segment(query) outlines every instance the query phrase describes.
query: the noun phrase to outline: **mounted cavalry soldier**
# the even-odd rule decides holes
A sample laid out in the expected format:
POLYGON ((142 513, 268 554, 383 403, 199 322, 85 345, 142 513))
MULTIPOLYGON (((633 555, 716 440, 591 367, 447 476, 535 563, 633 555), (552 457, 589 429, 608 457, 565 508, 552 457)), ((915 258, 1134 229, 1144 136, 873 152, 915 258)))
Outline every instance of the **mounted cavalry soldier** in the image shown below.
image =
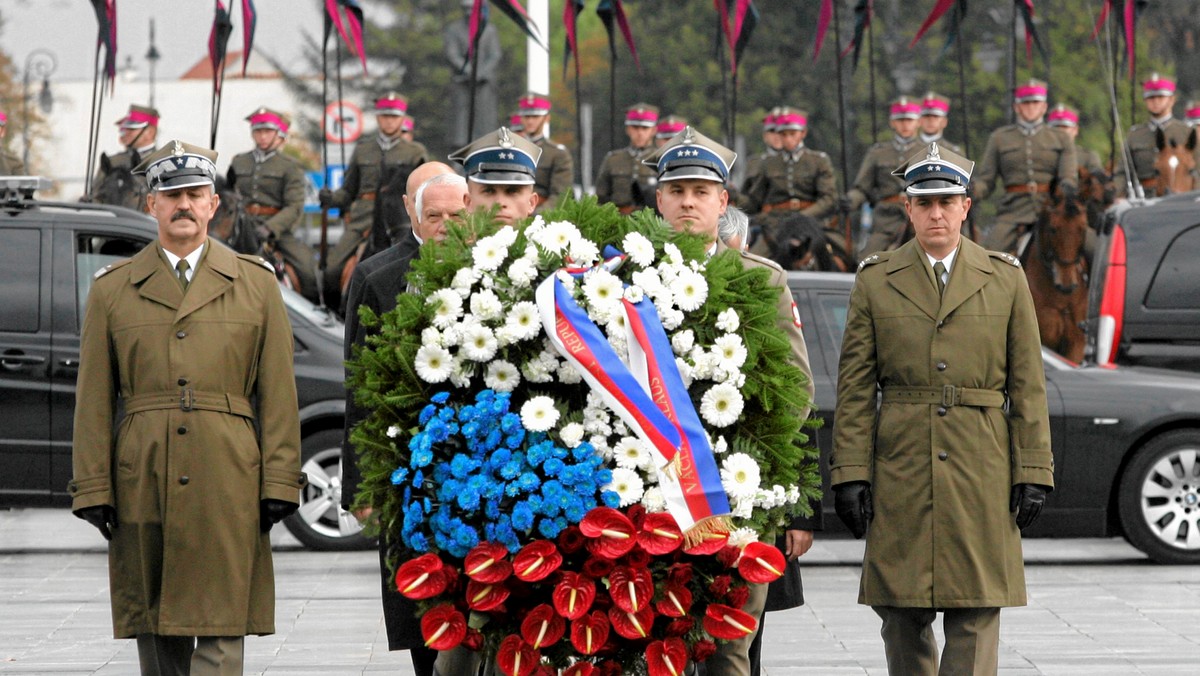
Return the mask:
POLYGON ((119 131, 119 140, 124 149, 120 152, 110 156, 101 153, 99 169, 93 181, 93 187, 90 200, 102 203, 131 206, 132 208, 144 210, 144 185, 142 181, 132 181, 127 184, 114 187, 106 186, 106 179, 115 171, 130 172, 156 150, 156 140, 160 117, 158 110, 151 107, 132 104, 125 116, 116 121, 119 131))
POLYGON ((625 116, 625 131, 630 140, 629 146, 608 153, 601 165, 596 182, 596 197, 600 203, 614 203, 622 214, 628 214, 637 209, 654 206, 653 195, 657 180, 654 172, 641 162, 642 156, 652 149, 652 143, 659 114, 658 107, 639 102, 627 109, 625 116))
POLYGON ((1093 176, 1106 176, 1107 174, 1099 156, 1095 151, 1078 144, 1078 139, 1080 118, 1079 113, 1076 109, 1066 104, 1059 103, 1047 114, 1047 124, 1061 130, 1075 142, 1075 156, 1078 170, 1086 170, 1093 176))
POLYGON ((1117 198, 1129 197, 1130 183, 1134 183, 1133 194, 1139 193, 1138 184, 1142 185, 1142 191, 1153 195, 1159 175, 1155 165, 1159 150, 1159 132, 1166 144, 1185 145, 1192 130, 1189 124, 1173 116, 1173 108, 1176 101, 1176 85, 1173 80, 1153 72, 1143 84, 1143 98, 1150 120, 1142 124, 1136 125, 1129 130, 1126 142, 1126 152, 1122 156, 1114 175, 1114 185, 1117 198), (1131 175, 1127 168, 1127 157, 1132 157, 1134 170, 1131 175))
POLYGON ((948 124, 948 117, 950 109, 950 98, 929 90, 922 99, 920 116, 918 120, 919 134, 919 142, 924 145, 935 142, 943 149, 948 149, 956 153, 962 152, 959 146, 945 140, 943 134, 948 124))
POLYGON ((916 150, 918 118, 923 110, 918 102, 904 95, 891 102, 889 109, 889 123, 894 133, 890 141, 877 143, 869 149, 860 167, 853 186, 842 199, 846 201, 847 212, 854 212, 866 201, 873 207, 870 235, 861 251, 861 256, 898 247, 908 225, 907 213, 904 208, 903 179, 893 175, 893 170, 916 150))

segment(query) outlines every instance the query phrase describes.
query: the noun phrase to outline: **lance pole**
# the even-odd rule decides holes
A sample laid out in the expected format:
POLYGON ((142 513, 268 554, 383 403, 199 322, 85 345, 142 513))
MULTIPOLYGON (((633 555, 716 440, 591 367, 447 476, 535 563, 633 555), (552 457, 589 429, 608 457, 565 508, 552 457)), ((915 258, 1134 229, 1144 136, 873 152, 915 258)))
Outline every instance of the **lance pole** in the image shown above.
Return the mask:
MULTIPOLYGON (((838 8, 839 0, 833 0, 833 19, 835 35, 835 59, 837 74, 838 106, 841 169, 843 190, 849 190, 848 157, 846 136, 845 89, 842 65, 839 12, 838 8)), ((849 211, 842 204, 839 209, 844 231, 847 255, 853 257, 855 249, 853 244, 849 211)))
POLYGON ((96 160, 96 153, 98 149, 98 135, 100 111, 102 104, 102 98, 98 93, 100 74, 100 57, 101 45, 97 43, 94 65, 94 74, 92 94, 87 165, 85 172, 85 182, 84 193, 85 197, 91 195, 93 170, 96 160))
POLYGON ((869 79, 870 101, 872 132, 872 142, 878 140, 879 127, 878 122, 878 108, 876 96, 875 73, 875 62, 873 44, 873 23, 872 19, 873 7, 873 2, 868 2, 866 10, 867 14, 867 40, 869 67, 869 79))

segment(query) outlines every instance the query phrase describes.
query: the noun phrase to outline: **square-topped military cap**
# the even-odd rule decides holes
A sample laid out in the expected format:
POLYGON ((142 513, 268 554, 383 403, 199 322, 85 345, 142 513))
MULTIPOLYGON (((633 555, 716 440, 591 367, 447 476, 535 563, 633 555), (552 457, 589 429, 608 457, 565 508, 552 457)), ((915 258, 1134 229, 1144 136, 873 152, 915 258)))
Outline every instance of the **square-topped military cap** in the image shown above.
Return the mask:
POLYGON ((522 95, 518 102, 518 111, 521 116, 535 116, 546 115, 550 113, 552 106, 548 95, 543 94, 530 91, 522 95))
POLYGON ((281 136, 286 136, 290 127, 291 121, 290 117, 284 113, 276 111, 266 107, 260 107, 244 119, 250 122, 252 130, 263 129, 273 129, 278 132, 281 136))
POLYGON ((128 111, 125 116, 117 120, 115 124, 122 129, 140 129, 149 126, 158 126, 160 117, 158 110, 151 107, 131 104, 128 111))
POLYGON ((659 115, 659 109, 655 106, 644 103, 637 103, 627 109, 624 122, 625 126, 650 127, 655 127, 658 121, 659 115))
POLYGON ((375 100, 374 107, 374 111, 376 115, 384 115, 401 116, 407 114, 408 102, 407 98, 396 92, 392 91, 386 93, 375 100))
POLYGON ((1018 85, 1017 85, 1014 91, 1014 99, 1016 103, 1035 102, 1045 102, 1048 98, 1048 86, 1046 82, 1038 79, 1030 79, 1018 85))
POLYGON ((906 119, 919 119, 922 109, 920 103, 914 99, 907 96, 902 95, 892 101, 889 107, 889 120, 906 119))
POLYGON ((775 131, 782 131, 803 130, 807 129, 808 113, 806 110, 786 106, 782 106, 775 111, 775 131))
POLYGON ((1176 85, 1174 81, 1167 77, 1163 76, 1154 71, 1143 83, 1143 98, 1146 99, 1154 97, 1167 97, 1176 95, 1176 85))
POLYGON ((688 179, 708 180, 723 183, 728 179, 730 169, 736 160, 738 154, 688 126, 643 160, 643 164, 657 168, 659 182, 688 179))
POLYGON ((660 139, 669 138, 683 131, 688 125, 687 119, 681 116, 669 115, 660 119, 657 124, 655 137, 660 139))
POLYGON ((468 180, 484 184, 534 185, 537 163, 541 153, 541 148, 521 135, 502 127, 453 152, 447 158, 464 164, 468 180))
POLYGON ((903 179, 906 185, 906 193, 911 196, 930 195, 965 195, 975 163, 948 149, 939 147, 936 142, 932 142, 911 155, 906 162, 891 173, 903 179))
POLYGON ((214 185, 217 172, 215 163, 218 155, 212 150, 175 140, 168 143, 150 155, 133 170, 134 174, 146 176, 148 186, 151 191, 159 191, 172 190, 203 185, 214 185))

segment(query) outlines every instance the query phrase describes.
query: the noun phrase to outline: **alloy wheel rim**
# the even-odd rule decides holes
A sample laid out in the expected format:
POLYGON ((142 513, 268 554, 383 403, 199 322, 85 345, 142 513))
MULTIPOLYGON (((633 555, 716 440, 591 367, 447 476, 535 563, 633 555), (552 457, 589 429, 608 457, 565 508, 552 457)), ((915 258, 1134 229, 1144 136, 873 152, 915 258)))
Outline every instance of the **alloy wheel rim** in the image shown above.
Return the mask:
POLYGON ((1141 482, 1140 506, 1143 519, 1150 530, 1161 542, 1173 548, 1191 551, 1200 550, 1200 450, 1194 448, 1177 449, 1162 457, 1147 470, 1141 482))
POLYGON ((301 467, 309 479, 301 494, 301 504, 297 512, 299 516, 311 530, 322 536, 336 539, 350 537, 360 532, 362 528, 352 514, 341 508, 341 452, 337 447, 318 451, 301 467))

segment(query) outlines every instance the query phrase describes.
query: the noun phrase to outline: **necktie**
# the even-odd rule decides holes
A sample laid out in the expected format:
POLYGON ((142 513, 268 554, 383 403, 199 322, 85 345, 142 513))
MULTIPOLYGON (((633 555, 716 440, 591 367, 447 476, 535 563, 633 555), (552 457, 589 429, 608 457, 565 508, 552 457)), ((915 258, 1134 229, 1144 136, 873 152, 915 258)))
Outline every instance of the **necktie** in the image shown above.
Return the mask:
POLYGON ((185 259, 180 259, 175 266, 177 273, 177 277, 182 288, 186 291, 189 283, 187 276, 187 273, 190 268, 189 262, 185 259))
POLYGON ((934 264, 933 269, 938 290, 941 295, 944 291, 945 285, 944 276, 947 272, 944 264, 940 261, 934 264))

